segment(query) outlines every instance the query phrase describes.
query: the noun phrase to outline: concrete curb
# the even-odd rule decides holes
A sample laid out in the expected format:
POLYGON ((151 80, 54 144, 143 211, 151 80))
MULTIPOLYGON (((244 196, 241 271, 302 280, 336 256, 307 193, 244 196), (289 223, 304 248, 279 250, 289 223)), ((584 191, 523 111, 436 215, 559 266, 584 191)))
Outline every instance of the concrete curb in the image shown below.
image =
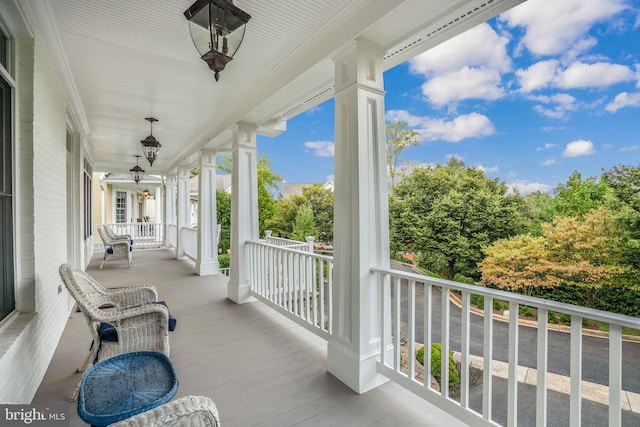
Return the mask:
MULTIPOLYGON (((588 336, 604 338, 609 338, 609 333, 605 331, 594 330, 587 328, 582 328, 582 334, 588 336)), ((570 333, 572 327, 564 325, 548 323, 547 329, 561 332, 570 333)), ((519 319, 518 321, 519 325, 538 329, 538 325, 537 321, 525 319, 519 319)), ((460 296, 455 293, 450 293, 450 299, 457 307, 461 308, 462 305, 460 296)), ((624 341, 640 343, 640 336, 636 336, 623 334, 622 338, 624 341)), ((493 319, 509 323, 509 319, 507 316, 493 312, 493 319)), ((480 316, 484 316, 484 311, 473 306, 470 306, 471 312, 480 316)))

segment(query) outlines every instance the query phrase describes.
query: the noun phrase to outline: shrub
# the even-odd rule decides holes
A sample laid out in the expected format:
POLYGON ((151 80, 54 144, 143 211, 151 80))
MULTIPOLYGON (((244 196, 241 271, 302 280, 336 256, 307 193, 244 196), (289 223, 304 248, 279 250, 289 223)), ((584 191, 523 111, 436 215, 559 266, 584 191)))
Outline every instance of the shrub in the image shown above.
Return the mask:
POLYGON ((219 254, 218 256, 219 268, 228 268, 230 265, 230 255, 228 254, 219 254))
POLYGON ((472 294, 470 296, 470 303, 476 305, 479 309, 483 309, 484 307, 484 298, 482 295, 472 294))
MULTIPOLYGON (((431 343, 431 373, 438 382, 441 383, 441 357, 442 347, 440 343, 431 343)), ((450 349, 449 354, 449 360, 448 364, 449 370, 449 387, 456 386, 459 382, 459 373, 457 369, 456 364, 452 356, 452 352, 450 349)), ((416 359, 424 366, 424 346, 416 352, 416 359)))
POLYGON ((459 273, 456 273, 453 279, 454 281, 467 284, 474 284, 474 279, 463 275, 459 273))
POLYGON ((520 315, 531 317, 533 314, 531 307, 525 306, 519 306, 519 314, 522 314, 520 315))

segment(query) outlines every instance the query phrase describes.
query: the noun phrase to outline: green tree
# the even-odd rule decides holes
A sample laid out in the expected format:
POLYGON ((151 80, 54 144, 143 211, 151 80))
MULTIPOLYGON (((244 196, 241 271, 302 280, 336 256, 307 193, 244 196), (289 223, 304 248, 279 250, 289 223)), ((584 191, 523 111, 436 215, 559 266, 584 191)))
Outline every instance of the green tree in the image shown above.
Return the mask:
POLYGON ((411 129, 407 129, 407 122, 403 121, 398 121, 386 124, 386 137, 387 153, 386 157, 389 177, 390 181, 391 195, 394 196, 396 180, 398 176, 398 166, 401 164, 400 155, 407 147, 419 145, 418 137, 421 136, 419 132, 411 129))
POLYGON ((542 224, 545 223, 551 222, 557 214, 556 206, 554 198, 550 194, 539 192, 534 192, 523 197, 523 215, 524 215, 528 232, 535 236, 539 236, 542 235, 542 224))
POLYGON ((305 203, 306 199, 300 195, 295 195, 285 199, 279 199, 275 200, 274 209, 274 214, 265 224, 266 228, 273 231, 274 235, 287 238, 293 238, 293 228, 299 207, 305 203))
POLYGON ((640 240, 640 166, 615 166, 611 169, 607 171, 603 171, 602 180, 611 187, 620 204, 613 209, 616 214, 616 218, 626 229, 629 233, 630 238, 636 240, 640 240))
POLYGON ((581 216, 598 208, 612 202, 613 192, 610 186, 605 182, 592 177, 583 180, 580 173, 576 171, 568 178, 566 183, 559 184, 555 189, 555 197, 556 207, 559 214, 566 217, 581 216))
POLYGON ((447 264, 444 272, 435 266, 424 266, 431 270, 441 272, 451 279, 460 271, 467 276, 477 276, 476 263, 482 259, 482 248, 499 239, 520 233, 525 228, 522 213, 522 198, 518 195, 507 195, 507 187, 505 183, 486 178, 482 171, 465 165, 462 161, 453 158, 445 165, 417 169, 399 183, 396 189, 396 197, 390 200, 390 232, 393 250, 411 251, 425 255, 429 259, 443 258, 447 264))
POLYGON ((223 254, 226 254, 228 249, 230 248, 230 231, 231 209, 231 195, 223 190, 218 188, 216 191, 216 209, 217 221, 221 226, 221 232, 219 248, 223 254))
POLYGON ((293 240, 305 241, 307 236, 317 236, 317 230, 315 226, 313 211, 311 207, 307 202, 298 208, 293 229, 293 240))
POLYGON ((302 192, 302 196, 311 208, 313 212, 314 223, 317 230, 317 234, 313 234, 319 242, 328 243, 333 243, 333 224, 334 202, 334 194, 332 190, 325 188, 320 184, 314 184, 309 186, 303 187, 302 192))
MULTIPOLYGON (((275 202, 272 195, 278 191, 281 178, 279 175, 272 171, 270 161, 266 155, 262 154, 257 160, 258 209, 259 233, 261 236, 267 228, 266 223, 275 215, 275 202)), ((231 173, 232 169, 232 159, 229 157, 224 157, 218 163, 218 169, 226 173, 231 173)))

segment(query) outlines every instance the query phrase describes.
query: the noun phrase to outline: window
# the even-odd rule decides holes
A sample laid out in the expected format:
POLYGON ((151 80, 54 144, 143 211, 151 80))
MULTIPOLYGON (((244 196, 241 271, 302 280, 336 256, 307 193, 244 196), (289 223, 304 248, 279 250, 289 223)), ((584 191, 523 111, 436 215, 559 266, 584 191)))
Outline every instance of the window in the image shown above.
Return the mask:
POLYGON ((92 201, 92 172, 90 167, 87 161, 85 159, 84 170, 84 239, 86 239, 92 235, 92 228, 93 226, 92 222, 93 218, 92 201))
POLYGON ((8 41, 7 37, 1 30, 0 33, 0 64, 6 69, 7 69, 8 61, 8 51, 7 49, 9 44, 8 41))
MULTIPOLYGON (((12 92, 11 87, 4 79, 0 77, 0 319, 4 318, 15 309, 14 270, 14 250, 13 233, 14 229, 13 214, 13 171, 12 126, 12 92)), ((6 36, 3 42, 6 47, 6 36)))
POLYGON ((127 196, 126 192, 122 191, 116 191, 116 223, 126 223, 126 202, 127 196))

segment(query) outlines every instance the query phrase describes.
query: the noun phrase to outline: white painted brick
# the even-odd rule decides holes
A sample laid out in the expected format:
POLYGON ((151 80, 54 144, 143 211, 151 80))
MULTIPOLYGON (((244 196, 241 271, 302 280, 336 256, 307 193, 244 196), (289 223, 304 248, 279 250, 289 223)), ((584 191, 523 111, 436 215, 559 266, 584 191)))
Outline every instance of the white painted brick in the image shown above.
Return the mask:
MULTIPOLYGON (((19 159, 18 177, 20 190, 17 197, 20 211, 19 221, 20 237, 17 263, 19 267, 20 289, 28 289, 35 302, 35 315, 26 322, 17 321, 12 335, 6 330, 0 333, 0 402, 21 403, 31 402, 52 357, 69 314, 70 306, 66 292, 58 294, 57 289, 61 282, 58 273, 59 266, 66 261, 67 251, 66 124, 67 99, 47 52, 36 36, 35 46, 31 47, 28 40, 19 40, 18 50, 21 54, 16 80, 20 99, 17 154, 19 159)), ((24 315, 19 320, 24 321, 24 315)))

